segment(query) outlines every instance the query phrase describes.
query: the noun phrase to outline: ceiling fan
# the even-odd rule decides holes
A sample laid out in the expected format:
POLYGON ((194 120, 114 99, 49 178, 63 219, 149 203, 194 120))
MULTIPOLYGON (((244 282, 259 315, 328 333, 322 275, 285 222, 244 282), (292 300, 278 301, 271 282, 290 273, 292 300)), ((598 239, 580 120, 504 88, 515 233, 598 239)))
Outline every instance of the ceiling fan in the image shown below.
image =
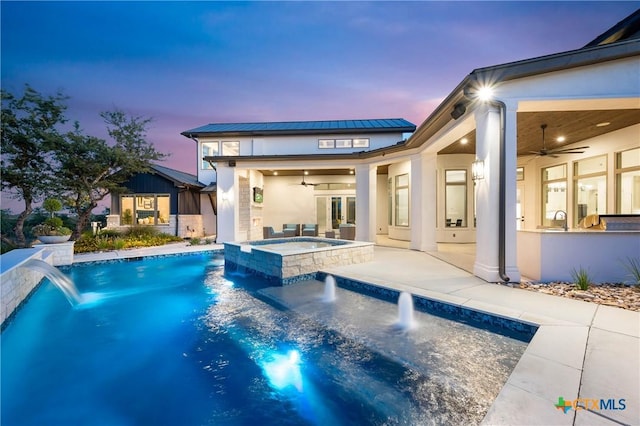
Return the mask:
POLYGON ((302 182, 300 183, 301 185, 306 187, 307 186, 315 186, 318 184, 310 183, 306 182, 305 179, 306 172, 303 172, 302 182))
POLYGON ((558 148, 556 149, 552 148, 548 149, 546 148, 545 133, 545 129, 547 128, 547 124, 543 124, 540 126, 542 130, 542 137, 543 149, 536 151, 530 151, 528 152, 537 156, 549 156, 553 158, 557 158, 561 154, 579 154, 584 153, 584 149, 590 148, 589 146, 585 146, 569 148, 558 148))

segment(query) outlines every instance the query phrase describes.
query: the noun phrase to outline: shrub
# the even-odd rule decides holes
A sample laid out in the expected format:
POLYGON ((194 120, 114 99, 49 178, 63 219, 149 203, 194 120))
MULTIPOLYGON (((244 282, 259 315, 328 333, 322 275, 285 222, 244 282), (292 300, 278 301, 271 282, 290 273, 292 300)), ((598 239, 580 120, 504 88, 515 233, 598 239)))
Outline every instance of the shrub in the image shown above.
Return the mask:
POLYGON ((115 238, 113 241, 113 247, 115 250, 119 250, 125 248, 126 244, 126 241, 122 238, 115 238))
POLYGON ((200 238, 194 237, 190 239, 189 244, 193 246, 202 244, 200 238))
POLYGON ((578 289, 583 290, 588 290, 589 286, 591 283, 591 279, 589 275, 588 271, 581 267, 577 270, 574 268, 572 271, 572 276, 576 285, 578 289))
POLYGON ((99 235, 102 237, 111 238, 117 238, 122 236, 122 232, 112 229, 106 229, 101 231, 100 231, 99 235))
POLYGON ((32 233, 36 236, 44 236, 71 235, 72 232, 71 229, 61 226, 52 226, 46 223, 45 223, 34 226, 32 229, 32 233))
POLYGON ((124 235, 128 237, 143 237, 141 238, 154 236, 159 234, 158 230, 152 227, 148 226, 134 226, 125 231, 124 235))
POLYGON ((627 261, 622 263, 628 271, 630 276, 632 277, 632 284, 640 285, 640 258, 627 257, 627 261))
POLYGON ((57 217, 53 217, 46 219, 44 222, 45 224, 55 228, 63 227, 63 221, 61 218, 57 217))

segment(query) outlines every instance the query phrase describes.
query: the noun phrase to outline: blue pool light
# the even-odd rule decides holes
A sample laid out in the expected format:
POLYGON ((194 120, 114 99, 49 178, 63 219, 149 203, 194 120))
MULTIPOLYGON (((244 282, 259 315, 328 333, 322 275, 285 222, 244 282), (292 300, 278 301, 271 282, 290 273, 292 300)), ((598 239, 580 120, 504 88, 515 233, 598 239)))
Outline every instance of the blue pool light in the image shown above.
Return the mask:
POLYGON ((300 367, 300 353, 296 350, 292 350, 285 354, 273 353, 268 356, 261 366, 271 385, 277 390, 281 390, 291 386, 299 392, 303 392, 303 379, 300 367))

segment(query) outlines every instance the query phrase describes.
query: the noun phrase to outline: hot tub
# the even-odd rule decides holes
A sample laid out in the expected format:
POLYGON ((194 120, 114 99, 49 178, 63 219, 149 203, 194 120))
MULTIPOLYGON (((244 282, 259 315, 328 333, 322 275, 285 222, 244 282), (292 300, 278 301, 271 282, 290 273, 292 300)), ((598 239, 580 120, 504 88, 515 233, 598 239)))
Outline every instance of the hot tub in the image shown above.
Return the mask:
POLYGON ((295 237, 291 238, 273 239, 254 241, 224 243, 225 272, 238 272, 259 276, 274 284, 286 285, 309 279, 315 279, 318 271, 326 267, 368 262, 373 260, 373 251, 374 243, 366 242, 341 240, 313 237, 295 237))

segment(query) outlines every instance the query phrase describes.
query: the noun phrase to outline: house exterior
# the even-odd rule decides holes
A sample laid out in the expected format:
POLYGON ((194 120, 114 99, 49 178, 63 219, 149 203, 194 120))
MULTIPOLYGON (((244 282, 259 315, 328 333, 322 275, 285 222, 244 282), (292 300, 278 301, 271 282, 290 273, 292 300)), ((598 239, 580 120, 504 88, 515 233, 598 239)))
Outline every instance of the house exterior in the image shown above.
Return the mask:
POLYGON ((540 280, 571 280, 571 270, 585 267, 596 281, 625 281, 621 260, 640 253, 640 232, 632 230, 640 210, 640 12, 635 13, 580 49, 474 70, 464 78, 407 140, 403 135, 414 130, 404 119, 325 122, 210 124, 181 133, 196 142, 199 154, 198 181, 217 183, 217 242, 261 239, 263 225, 278 228, 284 223, 317 223, 321 234, 345 222, 356 224, 356 240, 375 241, 377 234, 408 242, 411 249, 432 252, 442 243, 476 243, 474 274, 488 281, 520 281, 522 276, 540 280), (627 228, 617 226, 618 222, 631 223, 627 228))
POLYGON ((138 225, 153 226, 184 237, 216 234, 217 242, 263 239, 264 226, 280 232, 283 224, 316 224, 319 236, 334 235, 342 224, 355 225, 355 240, 375 242, 379 235, 408 243, 411 249, 434 253, 446 244, 470 244, 475 247, 473 273, 490 282, 520 281, 522 277, 543 281, 571 281, 573 270, 586 269, 595 282, 626 282, 624 261, 640 252, 640 18, 640 10, 577 50, 474 70, 459 83, 429 117, 418 127, 403 119, 383 119, 253 123, 214 123, 181 132, 194 143, 198 153, 197 177, 156 165, 153 173, 136 176, 127 185, 131 193, 113 196, 109 227, 138 225))
POLYGON ((204 220, 207 216, 201 213, 213 209, 213 203, 209 195, 215 193, 215 186, 206 186, 197 180, 197 176, 158 165, 152 165, 150 172, 137 174, 125 183, 126 193, 111 195, 111 214, 107 216, 107 228, 114 229, 121 229, 135 225, 140 226, 151 226, 162 232, 183 237, 199 237, 210 233, 215 235, 215 222, 206 224, 211 227, 206 229, 204 220))

